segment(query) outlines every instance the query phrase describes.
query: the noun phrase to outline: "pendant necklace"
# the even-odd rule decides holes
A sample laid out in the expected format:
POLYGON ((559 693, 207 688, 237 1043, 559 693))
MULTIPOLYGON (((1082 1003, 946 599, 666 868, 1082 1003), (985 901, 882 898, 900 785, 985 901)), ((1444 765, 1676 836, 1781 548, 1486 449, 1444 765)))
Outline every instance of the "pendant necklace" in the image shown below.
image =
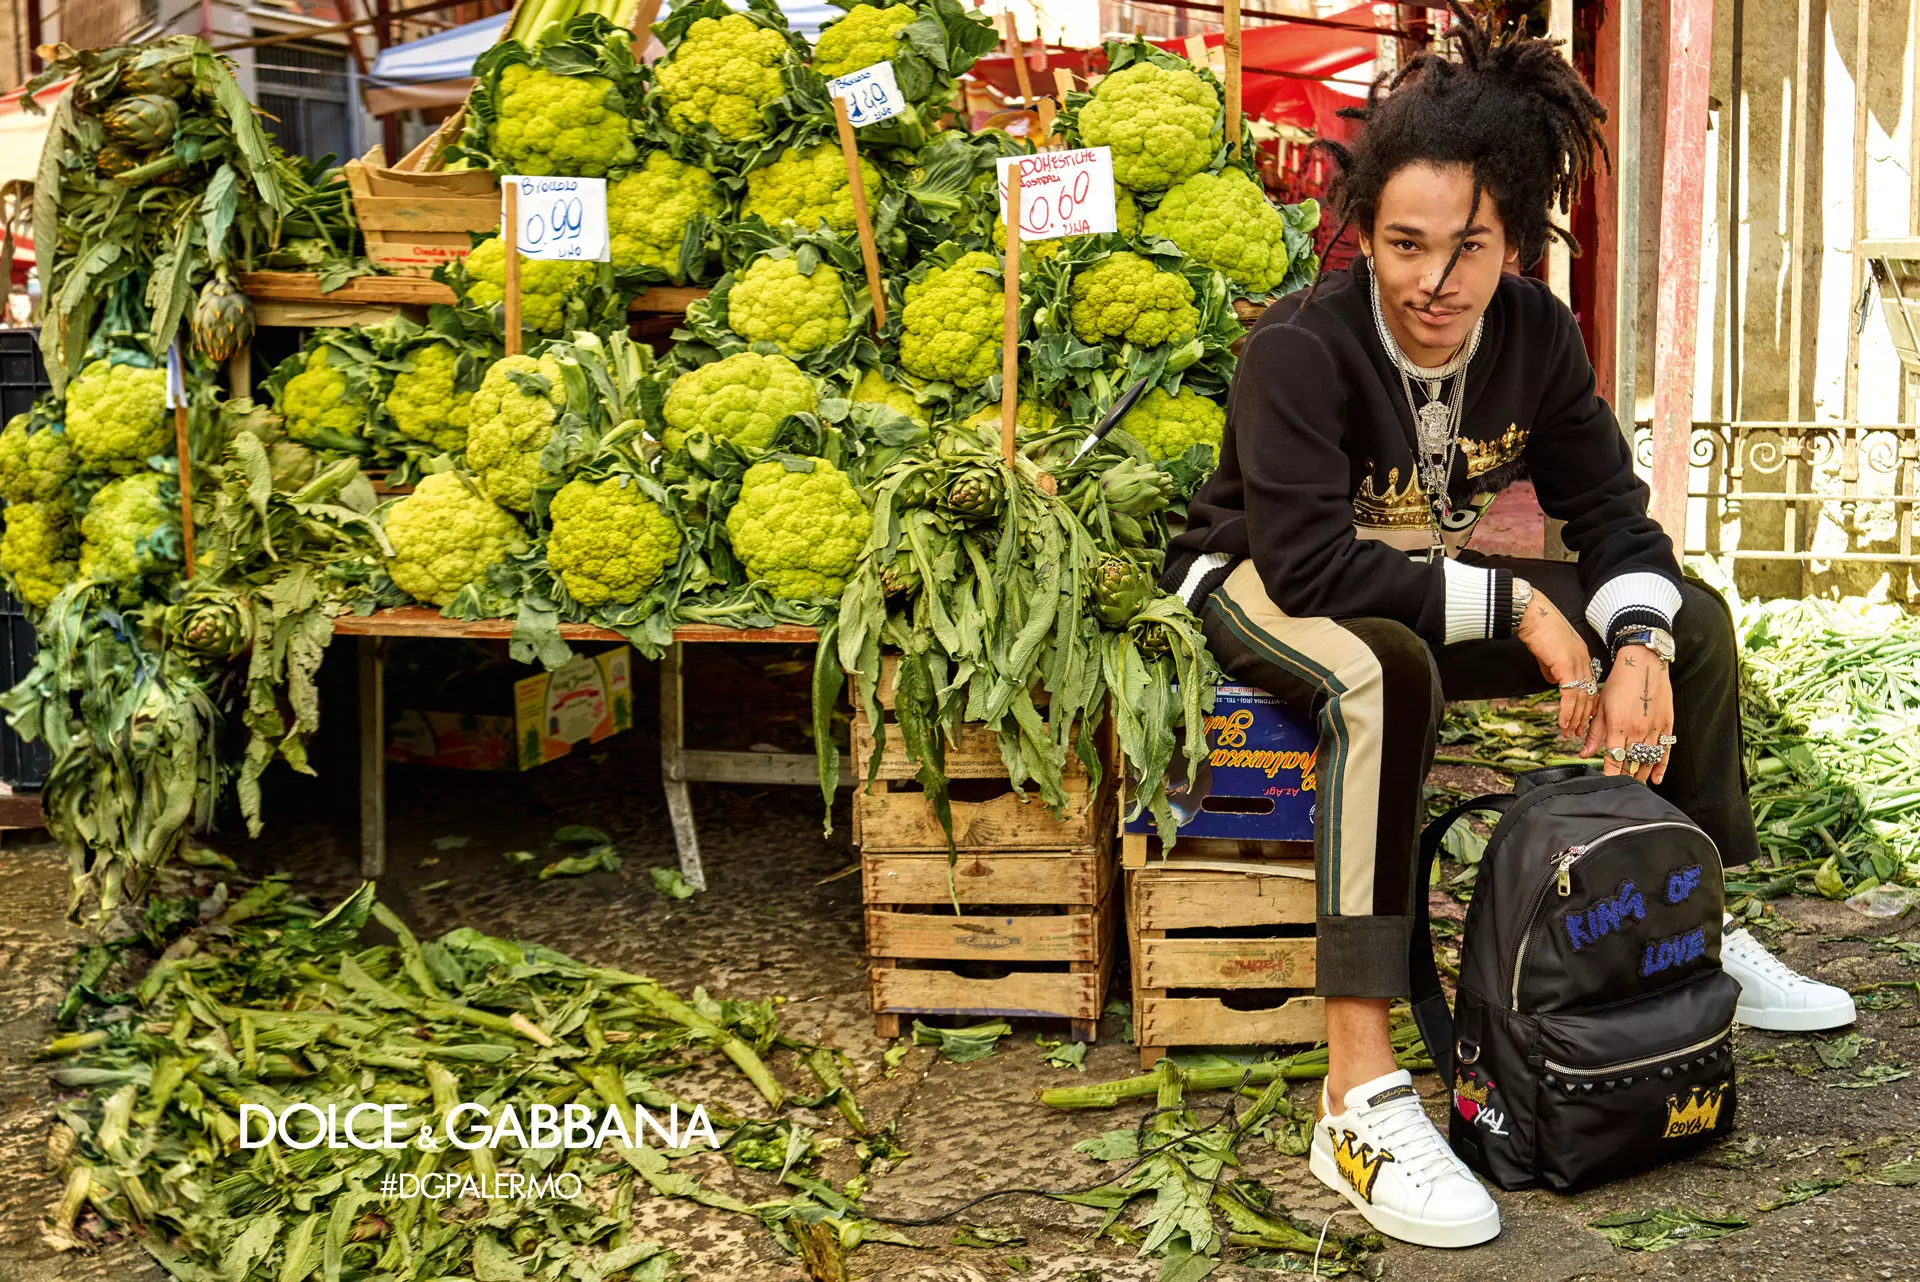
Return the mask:
POLYGON ((1427 498, 1432 538, 1428 559, 1445 557, 1444 530, 1452 510, 1448 491, 1459 442, 1466 380, 1465 371, 1477 350, 1484 326, 1484 316, 1477 320, 1471 335, 1445 364, 1431 369, 1414 365, 1405 355, 1385 321, 1377 278, 1369 263, 1368 273, 1374 318, 1385 352, 1396 367, 1415 427, 1417 466, 1420 483, 1427 498), (1424 404, 1417 402, 1412 388, 1417 380, 1427 398, 1424 404), (1447 380, 1454 380, 1449 394, 1442 395, 1447 380))

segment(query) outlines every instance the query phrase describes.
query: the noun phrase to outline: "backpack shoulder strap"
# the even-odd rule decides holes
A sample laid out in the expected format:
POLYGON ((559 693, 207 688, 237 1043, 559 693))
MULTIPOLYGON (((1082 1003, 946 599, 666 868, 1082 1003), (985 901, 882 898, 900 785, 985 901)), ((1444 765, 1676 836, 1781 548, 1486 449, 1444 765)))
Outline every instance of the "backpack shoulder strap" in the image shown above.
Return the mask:
POLYGON ((1436 857, 1448 830, 1467 814, 1486 810, 1504 814, 1516 801, 1512 794, 1488 794, 1460 803, 1429 823, 1423 831, 1414 872, 1414 919, 1409 945, 1410 1000, 1415 1021, 1437 1072, 1450 1089, 1453 1078, 1454 1036, 1453 1020, 1442 988, 1431 931, 1427 890, 1436 857))

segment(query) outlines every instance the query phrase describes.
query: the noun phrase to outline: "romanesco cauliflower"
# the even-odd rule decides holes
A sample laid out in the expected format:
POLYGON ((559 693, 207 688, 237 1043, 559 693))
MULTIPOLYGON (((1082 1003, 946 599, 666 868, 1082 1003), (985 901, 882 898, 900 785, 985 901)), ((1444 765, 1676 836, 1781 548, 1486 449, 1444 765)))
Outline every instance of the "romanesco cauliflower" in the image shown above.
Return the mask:
POLYGON ((1226 416, 1224 407, 1186 387, 1170 396, 1164 389, 1155 386, 1122 419, 1118 426, 1134 437, 1156 461, 1180 458, 1192 445, 1206 445, 1217 455, 1223 435, 1226 416))
POLYGON ((934 270, 905 290, 899 362, 905 371, 917 377, 968 386, 982 383, 1000 369, 1003 314, 1002 285, 995 277, 1001 266, 995 255, 977 251, 963 255, 948 267, 934 270))
POLYGON ((627 605, 639 600, 679 556, 684 537, 672 517, 636 485, 619 477, 598 482, 572 479, 555 494, 549 509, 552 526, 546 551, 547 561, 576 602, 591 609, 606 604, 627 605))
POLYGON ((384 405, 397 430, 404 436, 443 452, 457 451, 465 447, 473 391, 456 391, 459 358, 454 348, 444 341, 414 348, 406 357, 409 368, 396 375, 384 405))
POLYGON ((791 414, 812 412, 819 402, 814 385, 800 369, 783 356, 743 352, 700 367, 678 377, 669 388, 662 411, 666 426, 662 441, 669 450, 682 449, 689 432, 703 431, 748 450, 768 446, 779 423, 791 414))
POLYGON ((94 497, 81 523, 83 541, 79 561, 79 574, 84 578, 127 583, 163 563, 177 561, 169 535, 177 537, 179 514, 176 503, 162 490, 172 490, 169 477, 150 471, 119 478, 102 488, 94 497))
POLYGON ((762 111, 785 93, 780 69, 790 51, 782 35, 737 13, 719 19, 703 18, 693 23, 671 57, 655 64, 655 80, 670 128, 685 135, 708 125, 727 143, 762 137, 768 130, 762 111))
POLYGON ((680 281, 679 256, 688 223, 699 214, 717 218, 725 211, 725 202, 710 171, 676 160, 664 151, 649 152, 643 164, 607 188, 611 262, 618 272, 652 267, 680 281))
POLYGON ((824 78, 832 79, 892 58, 905 28, 912 25, 918 16, 912 6, 900 3, 882 8, 868 2, 853 7, 849 13, 823 29, 815 45, 812 63, 813 69, 824 78))
POLYGON ((0 534, 0 572, 4 572, 13 592, 34 609, 45 609, 77 572, 77 537, 70 508, 62 501, 10 502, 6 509, 4 534, 0 534))
POLYGON ((291 377, 281 389, 277 407, 283 417, 287 436, 295 441, 325 448, 347 448, 357 439, 365 438, 369 406, 364 397, 351 388, 346 373, 334 362, 327 347, 316 347, 305 355, 301 371, 291 377))
POLYGON ((734 281, 728 296, 728 327, 749 342, 772 341, 787 357, 801 357, 839 342, 846 334, 851 322, 841 272, 823 262, 816 265, 811 275, 800 275, 797 257, 761 255, 734 281))
POLYGON ((506 66, 499 75, 497 114, 493 129, 492 151, 507 173, 598 177, 634 161, 636 154, 629 121, 616 100, 613 82, 603 77, 561 75, 527 63, 506 66))
MULTIPOLYGON (((1032 401, 1023 397, 1017 401, 1015 411, 1016 433, 1021 436, 1050 432, 1059 421, 1060 411, 1056 406, 1032 401)), ((961 423, 962 429, 971 432, 987 432, 997 446, 1001 425, 1001 409, 998 403, 992 403, 975 411, 961 423)))
MULTIPOLYGON (((757 215, 774 227, 789 221, 811 230, 822 222, 835 231, 849 231, 856 227, 852 195, 843 154, 835 144, 823 142, 804 149, 786 148, 774 162, 746 174, 747 194, 740 211, 742 218, 757 215)), ((860 161, 862 179, 870 204, 878 201, 882 179, 878 170, 863 157, 860 161)))
POLYGON ((442 472, 425 476, 413 491, 386 512, 383 526, 394 552, 387 569, 394 583, 414 598, 444 607, 464 588, 483 579, 489 566, 527 549, 527 536, 517 520, 478 490, 472 482, 453 472, 442 472))
MULTIPOLYGON (((1139 233, 1141 216, 1138 204, 1126 189, 1115 186, 1116 232, 1130 241, 1139 233)), ((1039 261, 1048 261, 1057 255, 1062 247, 1080 240, 1079 235, 1036 241, 1022 239, 1023 259, 1030 257, 1039 261)), ((1005 221, 996 214, 993 229, 993 243, 996 250, 1004 253, 1006 241, 1005 221)))
POLYGON ((14 417, 0 434, 0 497, 11 503, 41 502, 63 494, 74 473, 76 464, 70 442, 64 431, 52 427, 30 432, 32 414, 24 413, 14 417))
POLYGON ((526 512, 531 506, 533 494, 544 476, 540 461, 566 398, 559 365, 555 358, 515 355, 494 362, 471 399, 466 459, 488 496, 505 507, 526 512))
POLYGON ((931 423, 925 408, 918 403, 910 389, 886 379, 879 369, 867 369, 851 391, 850 399, 855 403, 869 403, 882 405, 925 426, 931 423))
POLYGON ((1169 189, 1156 209, 1146 216, 1144 228, 1147 235, 1167 238, 1188 255, 1221 272, 1236 285, 1253 293, 1269 293, 1285 280, 1291 263, 1285 241, 1286 223, 1282 214, 1243 170, 1230 169, 1217 174, 1196 173, 1169 189))
POLYGON ((1118 252, 1080 271, 1071 283, 1071 322, 1075 335, 1088 344, 1112 338, 1144 348, 1184 340, 1196 333, 1199 318, 1193 285, 1178 273, 1160 270, 1150 260, 1131 252, 1118 252))
MULTIPOLYGON (((590 263, 555 260, 522 259, 520 270, 522 326, 527 329, 550 334, 559 333, 565 325, 568 296, 590 284, 596 268, 590 263)), ((465 296, 470 303, 485 308, 505 300, 505 260, 502 242, 495 236, 476 245, 466 260, 466 270, 470 278, 465 296)))
POLYGON ((1141 60, 1101 80, 1078 114, 1078 129, 1086 146, 1109 146, 1112 150, 1115 178, 1120 185, 1144 192, 1160 191, 1208 166, 1222 142, 1221 106, 1216 90, 1192 70, 1166 68, 1141 60))
POLYGON ((83 367, 67 389, 66 431, 79 464, 83 469, 128 472, 143 466, 145 460, 166 448, 165 371, 102 359, 83 367))
POLYGON ((739 498, 726 520, 728 535, 747 572, 776 598, 815 599, 838 597, 870 534, 871 517, 868 509, 845 475, 825 459, 813 458, 811 471, 791 470, 785 462, 771 460, 755 464, 745 473, 739 498))

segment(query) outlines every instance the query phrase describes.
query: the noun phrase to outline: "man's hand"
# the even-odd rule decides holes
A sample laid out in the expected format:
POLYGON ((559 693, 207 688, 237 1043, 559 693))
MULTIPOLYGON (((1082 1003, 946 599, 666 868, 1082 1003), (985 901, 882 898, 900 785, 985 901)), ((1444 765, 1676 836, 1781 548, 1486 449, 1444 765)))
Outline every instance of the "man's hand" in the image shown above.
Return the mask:
POLYGON ((1597 697, 1569 684, 1592 680, 1591 657, 1585 642, 1574 627, 1543 594, 1537 592, 1515 631, 1516 637, 1524 643, 1538 663, 1543 676, 1560 687, 1559 729, 1563 737, 1578 738, 1585 733, 1598 705, 1597 697))
MULTIPOLYGON (((1597 751, 1641 743, 1658 745, 1661 736, 1671 734, 1674 722, 1672 690, 1667 665, 1649 648, 1631 645, 1621 647, 1599 703, 1599 707, 1582 749, 1581 756, 1591 756, 1597 751)), ((1668 747, 1656 765, 1614 760, 1609 751, 1604 763, 1604 775, 1625 774, 1654 785, 1664 780, 1671 753, 1668 747)))

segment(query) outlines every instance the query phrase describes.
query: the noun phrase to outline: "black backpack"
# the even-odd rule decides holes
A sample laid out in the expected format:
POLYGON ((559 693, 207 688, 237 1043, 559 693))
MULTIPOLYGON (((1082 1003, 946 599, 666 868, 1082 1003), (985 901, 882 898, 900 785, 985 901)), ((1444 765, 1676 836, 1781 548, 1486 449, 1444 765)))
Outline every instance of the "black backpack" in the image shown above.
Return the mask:
POLYGON ((1451 1083, 1450 1142, 1464 1161, 1506 1190, 1542 1185, 1562 1192, 1651 1168, 1731 1129, 1737 1100, 1730 1034, 1739 984, 1719 966, 1725 884, 1715 844, 1687 816, 1637 781, 1575 766, 1523 775, 1512 796, 1484 796, 1456 807, 1427 826, 1422 841, 1411 971, 1415 1020, 1443 1080, 1451 1083), (1434 957, 1424 890, 1442 838, 1456 820, 1477 809, 1503 813, 1483 854, 1466 919, 1456 1009, 1449 1013, 1434 957))

